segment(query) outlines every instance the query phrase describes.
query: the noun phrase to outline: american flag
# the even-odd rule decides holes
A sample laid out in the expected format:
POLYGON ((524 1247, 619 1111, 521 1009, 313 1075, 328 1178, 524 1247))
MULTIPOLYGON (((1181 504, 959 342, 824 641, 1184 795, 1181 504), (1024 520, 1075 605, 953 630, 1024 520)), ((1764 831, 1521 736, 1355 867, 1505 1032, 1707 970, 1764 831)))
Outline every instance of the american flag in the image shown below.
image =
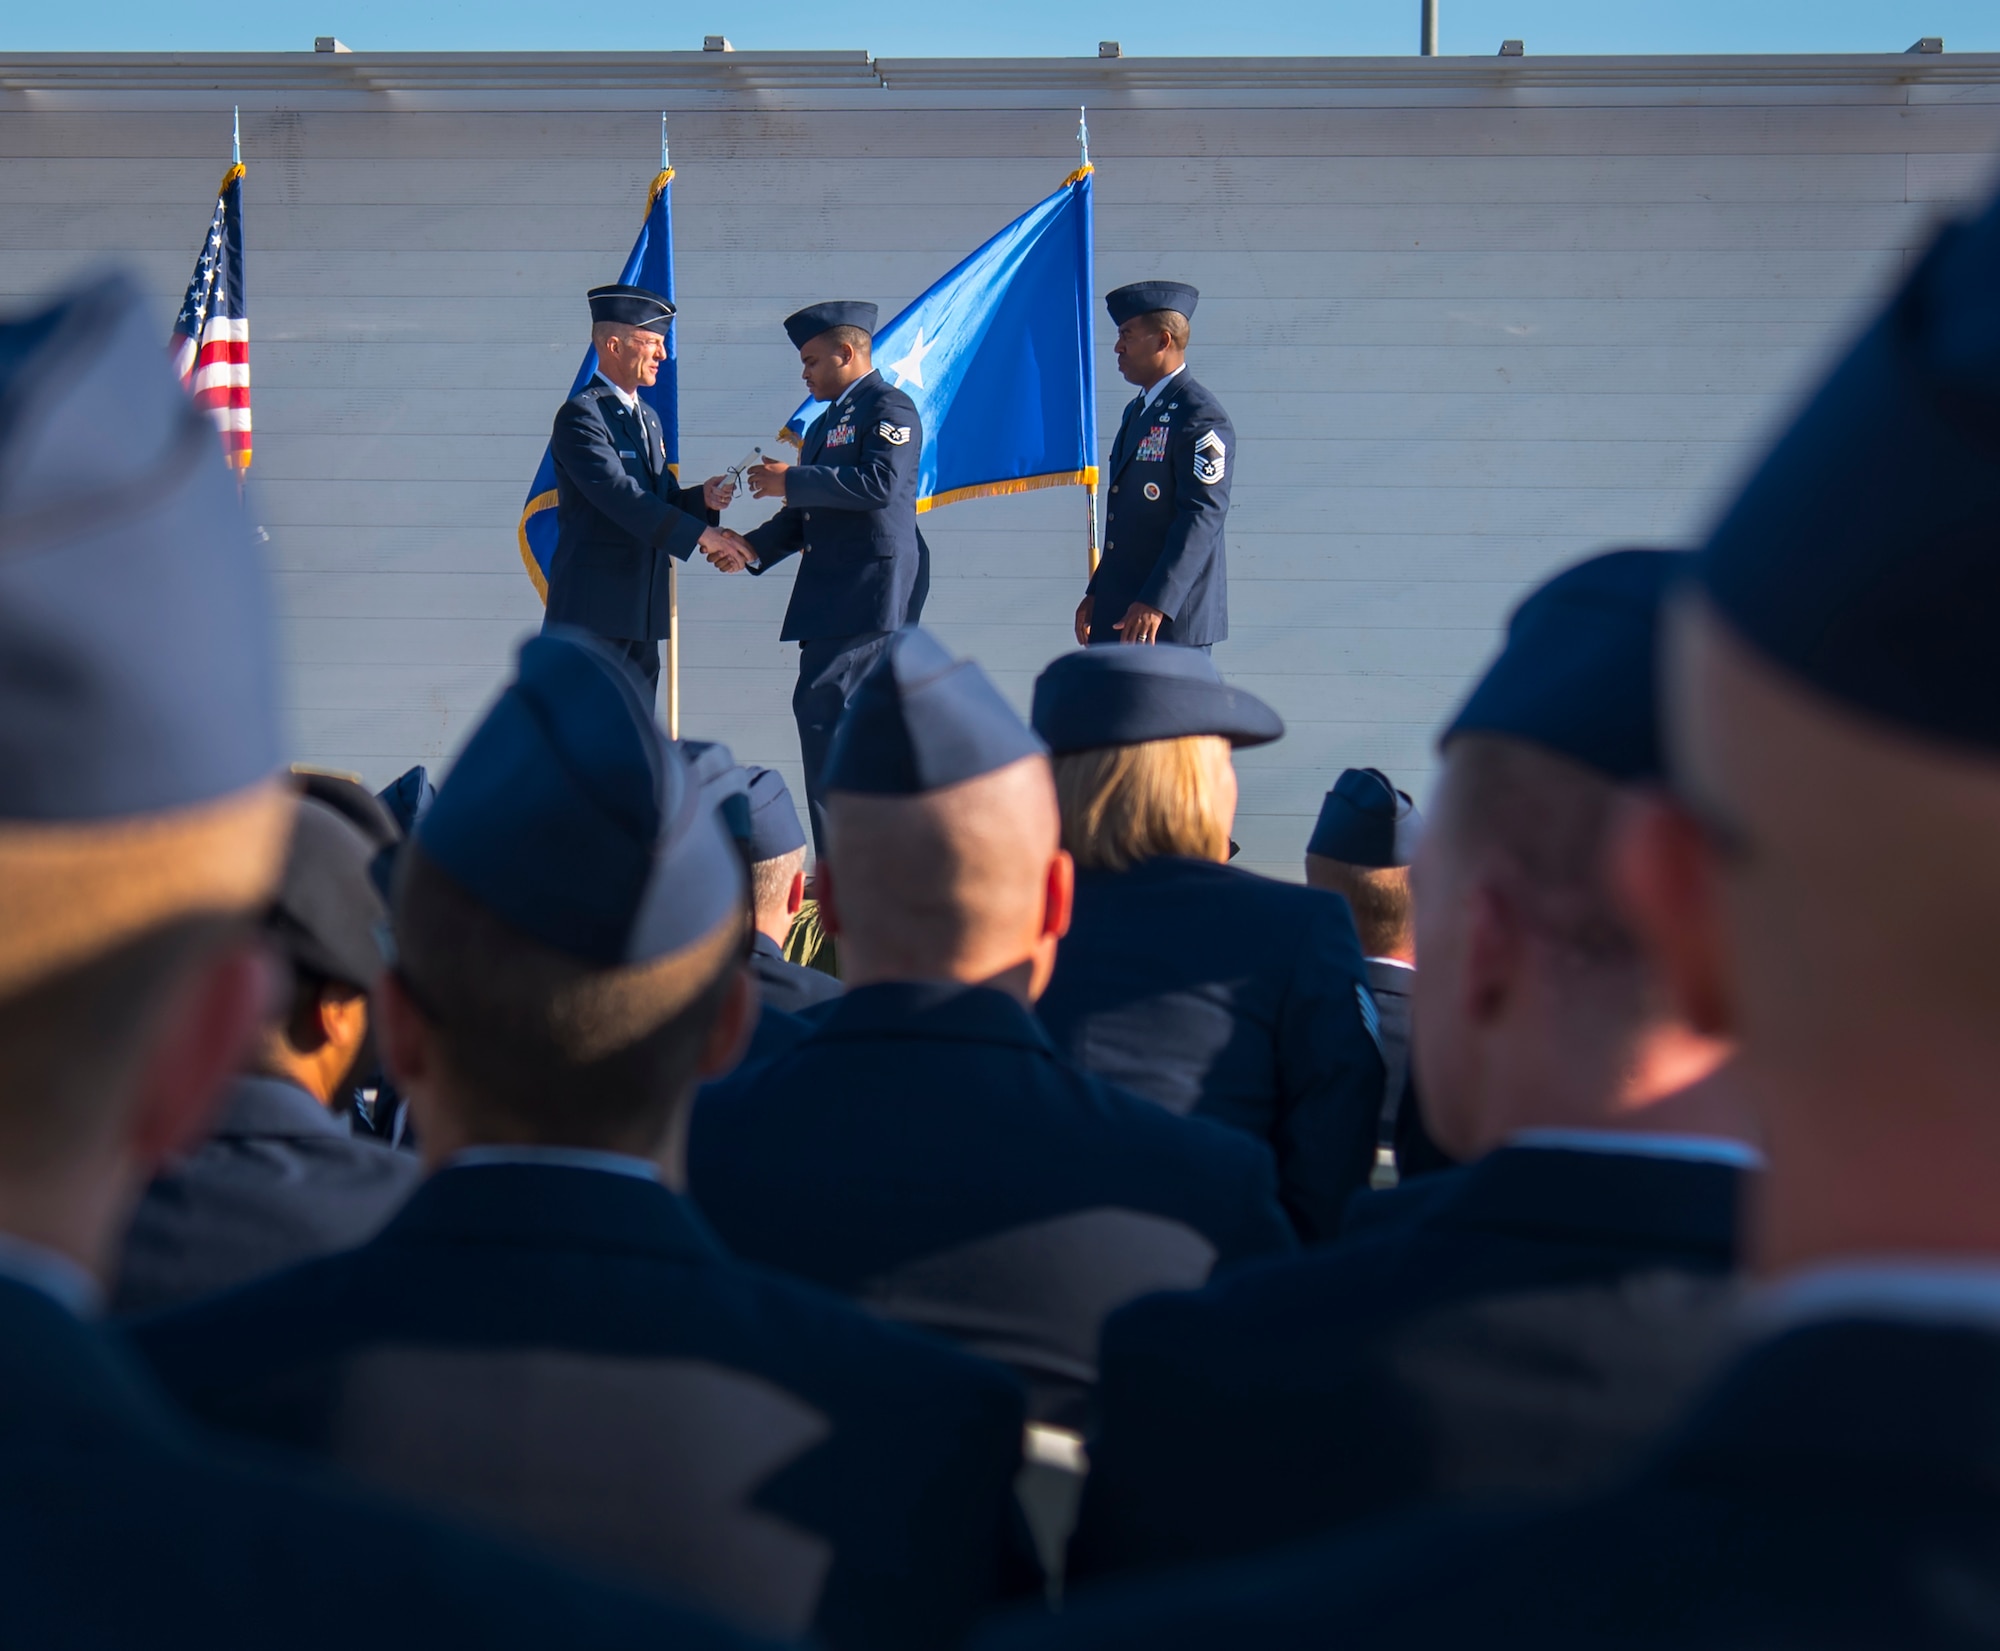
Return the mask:
POLYGON ((182 384, 217 423, 227 461, 240 472, 248 468, 252 455, 248 317, 245 304, 242 223, 243 165, 235 163, 222 178, 208 231, 172 333, 170 351, 182 384))

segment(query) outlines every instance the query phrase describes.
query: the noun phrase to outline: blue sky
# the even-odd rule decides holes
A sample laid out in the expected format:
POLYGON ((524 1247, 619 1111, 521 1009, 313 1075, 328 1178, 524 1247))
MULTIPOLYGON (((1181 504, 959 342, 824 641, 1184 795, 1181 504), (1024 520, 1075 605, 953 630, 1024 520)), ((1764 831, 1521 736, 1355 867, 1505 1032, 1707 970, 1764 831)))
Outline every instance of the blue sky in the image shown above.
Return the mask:
MULTIPOLYGON (((701 0, 698 5, 551 4, 548 0, 241 0, 235 5, 183 7, 147 0, 74 0, 39 7, 23 2, 0 25, 0 50, 304 50, 316 34, 332 32, 357 49, 424 50, 693 49, 707 32, 723 32, 741 49, 864 49, 876 55, 1092 56, 1099 38, 1118 38, 1128 55, 1402 54, 1416 49, 1418 0, 1257 0, 1232 6, 1216 0, 1008 0, 1003 4, 906 0, 701 0)), ((2000 4, 1993 0, 1441 0, 1443 53, 1490 55, 1504 36, 1521 37, 1530 53, 1825 52, 1901 50, 1921 35, 1943 35, 1947 50, 2000 50, 2000 4)))

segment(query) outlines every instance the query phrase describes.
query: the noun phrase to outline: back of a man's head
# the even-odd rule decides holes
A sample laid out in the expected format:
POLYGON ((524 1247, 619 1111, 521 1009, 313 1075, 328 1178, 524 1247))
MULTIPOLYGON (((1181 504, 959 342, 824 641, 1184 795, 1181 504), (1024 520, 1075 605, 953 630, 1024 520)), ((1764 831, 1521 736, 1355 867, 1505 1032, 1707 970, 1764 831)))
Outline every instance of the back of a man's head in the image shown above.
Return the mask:
POLYGON ((2000 1110, 1992 1103, 2000 1024, 2000 684, 1989 631, 2000 593, 1993 523, 2000 518, 2000 351, 2000 203, 1974 223, 1950 225, 1747 484, 1700 558, 1698 588, 1673 614, 1668 674, 1674 786, 1700 824, 1682 899, 1663 903, 1685 993, 1741 1035, 1744 1066, 1769 1120, 1771 1170, 1761 1210, 1763 1261, 1775 1267, 1845 1256, 2000 1251, 2000 1224, 1990 1189, 2000 1169, 2000 1110))
POLYGON ((457 1126, 471 1142, 513 1142, 624 1149, 665 1134, 670 1117, 685 1102, 741 953, 740 929, 718 931, 710 945, 644 965, 602 969, 532 940, 493 914, 413 844, 399 858, 394 914, 399 969, 406 988, 431 1023, 457 1126))
POLYGON ((1441 779, 1414 866, 1418 972, 1413 995, 1414 1048, 1426 1121, 1441 1146, 1458 1158, 1474 1156, 1526 1127, 1616 1127, 1644 1114, 1656 1118, 1725 1056, 1725 1047, 1687 1024, 1671 1002, 1659 970, 1630 924, 1613 880, 1613 841, 1625 805, 1658 783, 1660 770, 1654 661, 1662 602, 1690 559, 1665 552, 1611 552, 1566 570, 1529 595, 1510 621, 1506 644, 1446 731, 1441 779))
POLYGON ((1364 866, 1309 853, 1304 861, 1307 886, 1342 895, 1349 903, 1364 956, 1412 962, 1415 955, 1414 910, 1408 866, 1364 866))
POLYGON ((255 921, 276 886, 294 806, 279 769, 273 630, 262 569, 211 423, 191 406, 161 357, 144 298, 116 276, 81 285, 44 313, 0 327, 0 732, 0 885, 7 892, 0 932, 0 1229, 97 1265, 114 1239, 125 1203, 154 1167, 200 1128, 256 1021, 264 975, 251 946, 255 921))
POLYGON ((852 986, 898 981, 991 982, 1031 1001, 1046 984, 1069 909, 1072 865, 1062 849, 1055 787, 1046 749, 975 663, 954 658, 930 632, 914 627, 899 633, 860 684, 837 730, 824 772, 829 851, 821 869, 822 912, 840 942, 843 978, 852 986))
POLYGON ((893 797, 833 793, 827 807, 828 855, 837 896, 843 975, 852 985, 885 980, 985 980, 1005 973, 1031 954, 1042 935, 1050 865, 1059 852, 1060 828, 1048 759, 1031 755, 994 772, 921 796, 893 797))
POLYGON ((413 1105, 426 1150, 441 1158, 462 1145, 521 1143, 672 1154, 697 1075, 731 1060, 752 1004, 744 973, 749 931, 743 858, 688 760, 664 738, 621 663, 588 637, 552 630, 524 644, 515 677, 468 741, 397 865, 393 907, 397 965, 381 996, 384 1052, 413 1105))

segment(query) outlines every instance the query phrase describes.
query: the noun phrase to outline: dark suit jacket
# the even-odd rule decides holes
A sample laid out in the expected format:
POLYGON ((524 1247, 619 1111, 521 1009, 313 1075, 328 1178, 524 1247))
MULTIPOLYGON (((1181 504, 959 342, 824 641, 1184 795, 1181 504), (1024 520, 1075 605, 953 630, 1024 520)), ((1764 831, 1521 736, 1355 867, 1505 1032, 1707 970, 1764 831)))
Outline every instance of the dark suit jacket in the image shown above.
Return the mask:
POLYGON ((655 1182, 593 1169, 490 1164, 440 1170, 373 1244, 134 1329, 141 1348, 174 1396, 209 1424, 312 1451, 394 1491, 506 1525, 694 1599, 729 1619, 792 1633, 811 1627, 832 1647, 948 1645, 994 1600, 1003 1583, 1023 1416, 1019 1388, 1002 1373, 870 1319, 837 1299, 726 1257, 688 1203, 655 1182))
POLYGON ((0 1278, 0 1530, 5 1532, 3 1641, 11 1648, 150 1648, 154 1651, 265 1651, 275 1643, 299 1651, 430 1651, 456 1645, 521 1648, 671 1646, 683 1651, 728 1651, 751 1642, 653 1600, 584 1582, 514 1547, 451 1531, 386 1503, 240 1461, 186 1425, 112 1331, 81 1322, 35 1289, 0 1278))
POLYGON ((762 574, 796 552, 804 553, 781 632, 781 641, 808 641, 896 630, 919 621, 929 586, 929 553, 917 528, 915 504, 923 439, 921 420, 913 401, 873 371, 853 385, 806 430, 798 463, 786 473, 786 503, 777 514, 745 535, 760 556, 762 574))
POLYGON ((1161 393, 1143 417, 1138 414, 1142 396, 1129 403, 1111 452, 1104 552, 1087 589, 1094 599, 1091 641, 1116 642, 1115 626, 1135 599, 1168 615, 1159 640, 1197 646, 1224 640, 1228 634, 1225 524, 1237 455, 1234 428, 1218 400, 1184 370, 1161 393))
POLYGON ((1250 1268, 1197 1294, 1144 1301, 1110 1319, 1103 1338, 1098 1437, 1072 1552, 1071 1577, 1168 1566, 1252 1551, 1413 1503, 1503 1492, 1570 1493, 1617 1469, 1664 1425, 1707 1372, 1733 1300, 1721 1283, 1734 1264, 1742 1172, 1711 1162, 1539 1148, 1503 1148, 1472 1165, 1369 1200, 1376 1212, 1348 1238, 1288 1261, 1250 1268))
POLYGON ((754 935, 750 967, 757 980, 764 1003, 787 1013, 794 1013, 841 995, 843 988, 840 981, 824 972, 791 963, 785 959, 781 948, 760 930, 754 935))
POLYGON ((691 1192, 733 1251, 849 1294, 884 1315, 942 1333, 1019 1370, 1031 1383, 1031 1415, 1075 1427, 1095 1371, 1097 1329, 1106 1312, 1144 1292, 1199 1285, 1215 1266, 1290 1248, 1268 1151, 1236 1132, 1171 1115, 1061 1061, 1029 1012, 999 990, 941 985, 875 985, 854 989, 819 1012, 816 1032, 740 1082, 710 1088, 696 1105, 690 1150, 691 1192))
POLYGON ((354 1134, 304 1090, 282 1080, 246 1075, 234 1081, 210 1138, 153 1182, 138 1205, 126 1239, 112 1306, 124 1315, 176 1305, 309 1258, 349 1248, 373 1236, 405 1201, 423 1174, 420 1163, 410 1155, 354 1134))
POLYGON ((2000 1336, 1989 1326, 1856 1318, 1806 1325, 1748 1347, 1639 1471, 1621 1488, 1559 1511, 1513 1515, 1432 1514, 1385 1522, 1359 1534, 1070 1600, 1061 1618, 1019 1618, 979 1639, 979 1651, 1219 1651, 1225 1647, 1298 1648, 1605 1647, 1943 1648, 1993 1644, 2000 1583, 2000 1452, 1992 1422, 2000 1378, 2000 1336))
POLYGON ((1054 976, 1036 1011, 1060 1052, 1073 1062, 1172 1110, 1228 1124, 1269 1143, 1277 1154, 1282 1200, 1306 1240, 1332 1237, 1349 1194, 1367 1184, 1374 1157, 1383 1081, 1382 1055, 1369 1030, 1365 967, 1347 903, 1338 895, 1272 880, 1213 862, 1169 857, 1142 862, 1124 873, 1079 872, 1071 927, 1059 950, 1054 976))
POLYGON ((637 413, 628 411, 608 383, 596 377, 558 410, 550 441, 557 482, 558 541, 551 561, 545 623, 573 625, 606 637, 639 641, 665 638, 670 632, 669 580, 665 554, 687 560, 705 527, 718 523, 719 515, 706 509, 700 487, 681 488, 668 467, 658 418, 641 399, 637 413))

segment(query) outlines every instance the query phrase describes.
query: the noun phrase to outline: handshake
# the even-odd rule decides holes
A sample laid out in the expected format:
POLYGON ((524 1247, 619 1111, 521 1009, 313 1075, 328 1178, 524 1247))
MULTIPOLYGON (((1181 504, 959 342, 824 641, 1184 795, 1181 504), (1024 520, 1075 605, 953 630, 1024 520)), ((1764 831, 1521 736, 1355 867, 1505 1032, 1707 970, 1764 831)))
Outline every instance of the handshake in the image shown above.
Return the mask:
MULTIPOLYGON (((707 560, 721 573, 742 572, 758 560, 756 553, 745 538, 734 530, 710 526, 699 536, 698 545, 707 560)), ((728 507, 734 496, 737 486, 730 475, 709 478, 703 485, 704 504, 717 512, 728 507)))

